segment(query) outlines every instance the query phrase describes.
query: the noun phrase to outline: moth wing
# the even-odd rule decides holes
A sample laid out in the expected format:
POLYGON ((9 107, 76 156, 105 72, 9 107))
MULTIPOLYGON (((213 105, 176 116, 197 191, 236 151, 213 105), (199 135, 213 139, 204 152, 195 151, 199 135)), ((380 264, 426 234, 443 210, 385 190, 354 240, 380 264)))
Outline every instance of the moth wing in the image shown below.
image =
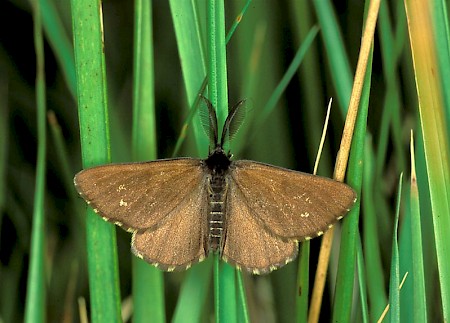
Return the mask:
POLYGON ((346 184, 326 178, 251 161, 235 161, 230 168, 231 177, 243 198, 243 204, 246 204, 249 211, 266 229, 276 235, 285 239, 294 239, 298 241, 309 239, 322 234, 347 213, 356 200, 356 192, 346 184))
POLYGON ((206 181, 192 189, 194 193, 187 195, 184 202, 175 209, 159 223, 154 227, 142 232, 134 232, 132 240, 132 252, 137 256, 163 270, 170 271, 187 269, 193 264, 203 260, 206 256, 206 249, 204 245, 207 228, 206 216, 207 211, 205 202, 207 198, 206 181))
POLYGON ((117 164, 104 165, 87 169, 76 174, 74 181, 75 186, 79 193, 95 211, 106 220, 114 223, 129 231, 141 231, 155 226, 171 213, 175 213, 184 208, 195 207, 198 213, 198 205, 189 205, 189 201, 195 200, 202 193, 197 190, 204 180, 200 159, 182 158, 179 159, 170 159, 139 163, 117 164))
POLYGON ((222 258, 229 263, 254 274, 264 274, 283 266, 297 257, 298 247, 296 240, 286 241, 276 236, 264 228, 252 214, 248 204, 242 202, 244 198, 242 192, 237 186, 230 182, 227 200, 226 236, 222 254, 222 258))

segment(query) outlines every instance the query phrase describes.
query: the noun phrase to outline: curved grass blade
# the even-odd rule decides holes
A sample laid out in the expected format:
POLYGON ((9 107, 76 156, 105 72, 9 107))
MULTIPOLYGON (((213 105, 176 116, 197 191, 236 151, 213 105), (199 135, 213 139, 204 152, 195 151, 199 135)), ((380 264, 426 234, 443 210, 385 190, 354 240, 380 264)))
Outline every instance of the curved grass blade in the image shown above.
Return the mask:
POLYGON ((44 49, 41 20, 41 11, 39 1, 33 1, 34 38, 36 54, 36 93, 37 115, 38 137, 38 145, 33 215, 30 257, 27 285, 27 290, 25 308, 25 322, 45 322, 46 293, 45 282, 46 276, 44 262, 46 258, 44 253, 45 249, 44 245, 45 241, 44 214, 45 178, 46 170, 46 99, 44 61, 44 49))

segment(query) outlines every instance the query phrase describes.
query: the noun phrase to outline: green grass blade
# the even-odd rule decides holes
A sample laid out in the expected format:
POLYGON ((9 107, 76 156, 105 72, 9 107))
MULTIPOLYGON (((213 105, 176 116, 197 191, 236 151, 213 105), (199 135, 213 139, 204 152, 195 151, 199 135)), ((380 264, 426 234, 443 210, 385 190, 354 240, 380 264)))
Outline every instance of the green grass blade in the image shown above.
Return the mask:
POLYGON ((429 179, 429 186, 435 233, 436 252, 438 261, 439 279, 441 291, 443 318, 448 321, 450 317, 450 263, 447 258, 450 253, 450 242, 448 232, 450 232, 450 172, 449 139, 448 129, 445 123, 445 114, 439 74, 439 67, 436 57, 436 48, 437 44, 433 35, 433 24, 431 20, 431 9, 428 3, 414 0, 405 1, 413 60, 419 106, 420 117, 424 141, 426 163, 429 179))
POLYGON ((364 169, 363 180, 362 194, 363 216, 364 225, 363 228, 363 243, 366 277, 371 277, 367 281, 367 286, 368 298, 370 309, 370 321, 375 322, 379 318, 383 311, 388 300, 385 289, 385 281, 382 260, 382 256, 380 246, 382 245, 377 231, 379 217, 377 217, 376 206, 378 204, 375 198, 374 190, 376 178, 374 176, 374 156, 371 141, 367 140, 365 147, 364 169))
MULTIPOLYGON (((254 141, 256 136, 261 134, 263 127, 271 114, 275 109, 283 93, 294 76, 313 42, 318 32, 318 27, 314 26, 309 32, 304 41, 299 48, 284 75, 275 88, 259 114, 257 115, 251 136, 251 139, 246 141, 241 141, 235 145, 235 150, 240 152, 243 148, 242 144, 248 144, 254 141)), ((245 132, 245 129, 241 132, 245 132)))
MULTIPOLYGON (((304 61, 299 68, 299 75, 300 89, 304 96, 304 103, 301 110, 305 113, 306 124, 313 124, 317 125, 322 123, 325 117, 324 110, 317 107, 325 107, 325 99, 320 77, 320 67, 321 63, 317 58, 319 55, 319 42, 315 41, 311 46, 305 56, 304 61)), ((291 0, 292 13, 294 16, 292 22, 296 24, 293 31, 297 37, 296 43, 304 42, 315 22, 312 7, 312 3, 308 1, 301 1, 291 0)), ((308 132, 309 139, 306 148, 308 152, 307 156, 312 164, 314 161, 313 157, 316 153, 316 148, 319 144, 321 136, 321 131, 320 127, 309 127, 308 132)), ((329 145, 324 145, 321 159, 317 173, 326 176, 332 168, 332 161, 330 157, 331 154, 329 145)))
POLYGON ((412 135, 411 136, 411 181, 410 202, 411 232, 410 234, 412 238, 412 271, 413 303, 411 307, 413 311, 414 322, 427 322, 427 307, 425 285, 425 276, 423 258, 422 233, 421 218, 420 209, 419 196, 415 166, 415 160, 414 145, 412 135))
POLYGON ((306 37, 303 43, 301 44, 288 68, 269 99, 266 104, 263 108, 260 115, 261 123, 265 121, 268 117, 275 107, 277 103, 298 69, 306 54, 307 53, 316 37, 319 30, 317 26, 313 26, 306 37))
POLYGON ((299 262, 297 277, 297 288, 298 292, 296 295, 296 322, 306 322, 308 314, 309 288, 309 269, 310 247, 310 241, 306 241, 299 244, 299 257, 298 264, 299 262))
POLYGON ((365 77, 363 91, 360 103, 351 149, 347 176, 349 185, 355 189, 358 195, 358 200, 356 204, 342 222, 342 234, 345 238, 341 240, 341 245, 339 257, 333 312, 333 322, 350 322, 352 307, 354 278, 354 274, 356 266, 356 252, 357 242, 359 238, 359 223, 360 201, 363 172, 363 165, 364 147, 366 134, 371 80, 371 74, 372 53, 369 58, 365 77))
MULTIPOLYGON (((73 184, 73 171, 72 167, 64 140, 63 134, 59 123, 54 112, 50 110, 47 115, 48 122, 53 141, 62 170, 63 176, 62 180, 64 184, 65 190, 68 192, 72 192, 72 194, 69 194, 70 203, 77 207, 81 205, 80 203, 81 201, 78 197, 75 188, 73 184)), ((82 211, 82 208, 78 208, 78 211, 82 211)))
POLYGON ((45 228, 44 207, 46 164, 46 92, 44 62, 44 49, 40 8, 38 0, 32 3, 33 8, 34 30, 34 36, 36 55, 36 95, 37 115, 38 137, 38 146, 35 185, 32 231, 31 242, 30 261, 28 273, 27 290, 25 309, 25 317, 24 321, 28 323, 35 322, 46 322, 46 285, 45 287, 46 276, 44 263, 46 258, 45 252, 45 228))
POLYGON ((225 29, 225 18, 224 5, 211 0, 208 2, 207 19, 207 24, 208 64, 208 86, 209 98, 216 110, 219 128, 224 123, 228 113, 228 96, 226 54, 225 29))
POLYGON ((132 260, 133 272, 133 322, 147 322, 151 319, 152 322, 166 322, 166 317, 165 313, 164 286, 163 273, 156 268, 150 265, 144 261, 138 258, 133 256, 132 260))
POLYGON ((242 19, 250 6, 251 0, 246 0, 246 1, 241 11, 235 19, 226 36, 225 42, 228 44, 236 30, 242 19))
POLYGON ((244 281, 243 280, 243 275, 241 271, 235 271, 236 275, 237 285, 237 322, 241 323, 246 323, 250 322, 249 313, 249 311, 247 307, 247 300, 244 281))
POLYGON ((395 218, 394 229, 392 243, 392 250, 391 269, 390 274, 389 297, 389 321, 395 323, 400 322, 400 292, 399 288, 400 284, 399 259, 398 242, 398 225, 400 210, 402 191, 402 186, 403 174, 400 174, 399 185, 397 197, 397 204, 395 218))
MULTIPOLYGON (((386 157, 390 136, 389 130, 391 129, 394 143, 395 143, 395 151, 398 162, 396 164, 399 171, 405 169, 406 163, 403 155, 402 136, 402 128, 400 120, 398 117, 401 113, 400 109, 401 95, 399 88, 398 77, 396 72, 398 67, 401 52, 397 50, 398 43, 396 41, 393 29, 391 25, 389 7, 388 3, 383 1, 380 6, 379 27, 378 32, 381 42, 380 47, 383 58, 383 73, 386 80, 386 93, 384 98, 382 118, 379 134, 378 145, 376 156, 377 160, 376 165, 376 177, 381 176, 386 163, 386 157)), ((397 17, 396 21, 401 22, 401 17, 397 17)))
MULTIPOLYGON (((208 86, 209 98, 216 110, 219 128, 224 124, 228 111, 228 98, 226 54, 225 29, 225 18, 224 3, 209 0, 207 7, 207 28, 208 68, 208 86)), ((214 265, 215 285, 215 304, 216 320, 219 322, 235 322, 237 319, 237 315, 235 269, 227 264, 220 261, 219 265, 214 265)))
POLYGON ((153 52, 152 9, 150 0, 137 0, 135 3, 135 18, 134 41, 134 71, 133 104, 133 120, 132 135, 133 161, 144 161, 157 158, 157 143, 156 132, 155 109, 154 86, 154 73, 153 52))
MULTIPOLYGON (((363 83, 359 89, 357 77, 355 77, 350 105, 354 102, 359 102, 358 113, 353 136, 347 175, 349 184, 355 189, 359 197, 361 196, 361 191, 363 172, 363 167, 364 147, 366 135, 369 100, 371 85, 373 48, 373 36, 378 14, 378 8, 373 5, 377 2, 370 2, 370 8, 371 12, 369 12, 369 2, 366 2, 365 19, 363 31, 362 42, 358 60, 357 75, 361 71, 363 66, 362 62, 365 62, 363 79, 363 83), (363 52, 365 43, 367 47, 367 53, 363 52), (358 99, 358 90, 360 91, 358 99), (370 40, 369 44, 366 40, 370 40)), ((354 274, 356 270, 356 261, 357 245, 359 238, 359 210, 361 201, 359 198, 355 207, 353 207, 348 216, 344 218, 342 225, 342 236, 339 257, 333 308, 333 321, 338 322, 350 322, 353 303, 354 278, 354 274)))
MULTIPOLYGON (((134 161, 140 161, 153 160, 157 158, 156 130, 154 92, 153 40, 152 35, 152 10, 150 0, 136 0, 135 5, 134 56, 133 113, 132 140, 132 152, 134 161)), ((153 322, 165 322, 164 288, 163 275, 161 271, 136 257, 132 257, 133 267, 133 322, 146 322, 151 318, 153 322)))
POLYGON ((450 75, 450 32, 449 27, 447 2, 443 0, 432 1, 433 6, 433 18, 434 30, 436 38, 436 49, 440 72, 440 80, 442 87, 442 91, 445 108, 446 124, 450 125, 450 90, 448 86, 446 86, 448 82, 447 76, 450 75))
MULTIPOLYGON (((71 2, 77 82, 77 91, 83 163, 83 167, 89 167, 110 161, 109 136, 108 122, 105 62, 104 56, 102 20, 100 8, 97 1, 89 0, 75 0, 71 2)), ((121 322, 120 298, 115 229, 114 225, 105 222, 89 208, 86 219, 88 262, 91 304, 91 322, 121 322)))
POLYGON ((361 305, 362 319, 362 323, 366 323, 370 322, 369 311, 367 300, 367 281, 365 273, 364 264, 364 259, 362 245, 360 236, 359 235, 357 245, 357 251, 356 255, 357 259, 357 268, 358 276, 360 301, 361 305))
POLYGON ((187 273, 187 276, 184 281, 180 291, 179 297, 172 320, 173 323, 194 322, 201 322, 202 316, 207 298, 210 293, 212 267, 214 258, 210 257, 200 265, 193 266, 187 273))
POLYGON ((345 116, 347 111, 352 87, 353 72, 352 74, 348 60, 342 37, 335 13, 334 13, 330 0, 314 0, 313 2, 319 22, 321 30, 321 33, 327 54, 327 57, 330 63, 331 74, 334 86, 335 87, 340 110, 343 116, 345 116))
POLYGON ((64 34, 65 29, 53 2, 49 0, 38 0, 42 9, 42 14, 43 26, 48 40, 63 72, 68 87, 74 97, 76 96, 76 80, 73 49, 70 38, 65 32, 64 34))
MULTIPOLYGON (((184 82, 186 90, 188 106, 190 107, 194 106, 194 101, 198 98, 197 94, 204 80, 206 73, 206 64, 202 40, 199 15, 197 9, 192 1, 182 0, 170 0, 169 4, 174 25, 184 82)), ((194 117, 193 126, 194 134, 197 147, 197 155, 202 156, 206 156, 208 152, 209 139, 204 135, 198 113, 194 117)))

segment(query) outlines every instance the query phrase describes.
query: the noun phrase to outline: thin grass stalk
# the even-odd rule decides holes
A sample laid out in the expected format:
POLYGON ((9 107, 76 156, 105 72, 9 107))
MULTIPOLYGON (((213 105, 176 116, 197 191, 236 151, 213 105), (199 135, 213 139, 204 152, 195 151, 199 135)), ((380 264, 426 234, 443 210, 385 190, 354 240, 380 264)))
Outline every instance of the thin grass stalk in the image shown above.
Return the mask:
MULTIPOLYGON (((341 240, 336 280, 336 284, 334 292, 333 313, 333 321, 338 322, 347 322, 351 320, 351 314, 353 309, 354 275, 356 271, 356 262, 357 244, 360 238, 359 233, 359 217, 361 202, 360 197, 356 203, 356 204, 342 222, 341 230, 341 234, 344 238, 341 240)), ((359 107, 350 155, 350 162, 347 179, 348 184, 356 190, 358 198, 361 194, 363 170, 365 151, 364 147, 367 128, 367 122, 371 84, 373 47, 372 46, 368 56, 368 61, 366 69, 359 107)), ((367 11, 369 2, 366 2, 365 21, 367 18, 367 11)))
POLYGON ((52 51, 55 55, 58 61, 66 81, 66 83, 70 91, 74 98, 76 97, 76 80, 73 48, 70 40, 70 36, 65 33, 65 29, 53 1, 49 0, 38 0, 42 9, 42 21, 45 32, 46 38, 49 42, 52 48, 52 51))
POLYGON ((243 280, 243 276, 241 271, 235 271, 236 275, 237 285, 237 321, 239 322, 246 323, 250 322, 249 311, 247 307, 247 298, 245 289, 245 285, 243 280))
MULTIPOLYGON (((77 83, 77 92, 83 166, 88 167, 110 162, 109 133, 109 128, 107 106, 106 75, 103 42, 103 26, 100 6, 96 0, 73 0, 71 3, 77 83)), ((121 322, 121 316, 118 265, 115 229, 114 225, 105 222, 89 207, 86 218, 88 269, 89 270, 91 322, 121 322)))
MULTIPOLYGON (((188 1, 171 0, 169 3, 172 17, 181 65, 184 83, 186 90, 188 106, 192 108, 196 106, 195 102, 199 100, 198 91, 202 86, 206 75, 206 64, 205 60, 204 47, 202 43, 201 22, 199 10, 205 9, 205 6, 196 7, 195 3, 188 1)), ((173 322, 185 322, 185 319, 191 317, 196 318, 192 321, 199 321, 210 289, 210 278, 205 273, 211 274, 213 262, 206 259, 205 261, 195 266, 189 270, 189 273, 183 283, 175 310, 173 322), (198 297, 193 301, 191 293, 193 289, 188 286, 197 286, 196 294, 198 297), (205 279, 205 283, 199 284, 198 282, 205 279)), ((195 154, 204 157, 208 151, 209 140, 204 134, 198 113, 192 113, 193 122, 192 120, 193 129, 197 151, 195 154)), ((183 133, 187 132, 187 126, 183 126, 183 133)))
POLYGON ((336 17, 330 0, 314 0, 313 2, 321 30, 321 34, 329 62, 333 84, 336 90, 338 105, 343 116, 347 114, 352 87, 352 74, 349 62, 348 61, 346 51, 344 47, 344 43, 336 17))
POLYGON ((342 222, 341 233, 344 238, 341 240, 333 308, 333 322, 349 322, 351 318, 351 314, 353 306, 354 274, 356 271, 356 263, 357 243, 360 238, 359 233, 359 217, 361 201, 362 182, 364 162, 365 143, 369 105, 369 99, 371 83, 372 67, 372 50, 369 59, 368 67, 365 78, 363 91, 357 118, 350 156, 347 180, 348 184, 355 189, 359 198, 352 209, 342 222))
MULTIPOLYGON (((193 107, 196 100, 198 100, 198 93, 206 74, 206 63, 204 50, 202 42, 201 25, 200 16, 194 3, 190 1, 169 0, 171 12, 180 59, 184 83, 186 89, 187 101, 189 107, 193 107)), ((208 152, 209 140, 204 134, 198 112, 193 117, 192 129, 193 128, 197 150, 196 154, 199 156, 206 156, 208 152)))
POLYGON ((357 245, 357 255, 356 253, 357 261, 357 266, 359 293, 361 306, 362 318, 362 323, 366 323, 370 322, 368 302, 367 301, 367 280, 365 275, 363 251, 362 247, 361 238, 359 234, 357 245))
POLYGON ((389 321, 393 323, 400 322, 400 287, 399 257, 398 238, 398 225, 402 193, 402 188, 403 174, 402 172, 399 179, 395 218, 392 245, 391 271, 390 272, 389 297, 389 321))
POLYGON ((298 49, 292 61, 282 78, 261 110, 260 114, 257 116, 253 126, 253 130, 250 140, 248 140, 239 146, 235 147, 238 152, 243 149, 243 144, 248 144, 254 141, 267 121, 277 106, 283 93, 294 76, 317 35, 319 30, 317 26, 313 26, 298 49))
MULTIPOLYGON (((322 123, 323 115, 323 110, 316 108, 325 106, 325 99, 323 96, 323 90, 320 75, 320 65, 317 57, 319 57, 318 42, 314 42, 311 47, 305 55, 304 62, 299 69, 299 79, 300 85, 304 94, 305 105, 300 108, 304 111, 307 124, 316 125, 322 123)), ((298 39, 297 43, 303 42, 314 24, 312 10, 312 4, 308 1, 299 1, 293 0, 290 1, 292 9, 293 19, 296 25, 293 30, 298 39)), ((309 143, 307 146, 308 152, 307 156, 311 157, 316 154, 316 147, 321 135, 319 127, 310 127, 308 130, 309 143)), ((318 174, 326 175, 332 167, 330 146, 326 145, 320 161, 320 166, 318 174)))
POLYGON ((46 318, 46 307, 45 260, 45 227, 44 208, 46 163, 46 100, 45 79, 44 56, 44 50, 41 15, 39 1, 36 0, 32 2, 33 9, 34 31, 34 38, 36 54, 36 103, 38 135, 38 145, 35 186, 31 243, 30 260, 28 275, 26 300, 25 307, 25 316, 24 321, 28 323, 35 322, 45 322, 46 318))
POLYGON ((421 219, 419 195, 417 183, 413 134, 411 130, 410 150, 411 158, 411 178, 410 205, 411 227, 412 244, 412 276, 414 281, 413 286, 413 305, 412 303, 414 321, 427 323, 427 308, 425 284, 425 276, 423 258, 422 233, 421 219))
MULTIPOLYGON (((209 98, 216 110, 218 122, 219 125, 223 125, 227 116, 228 108, 227 81, 226 58, 225 27, 224 3, 220 1, 209 0, 207 7, 207 36, 208 60, 208 90, 209 98)), ((216 259, 214 269, 215 281, 215 304, 216 320, 219 322, 232 322, 236 321, 237 315, 235 269, 219 260, 219 255, 214 255, 216 259)))
MULTIPOLYGON (((201 95, 204 95, 208 81, 207 75, 205 77, 197 93, 197 97, 191 105, 190 108, 189 113, 184 122, 177 140, 175 147, 172 154, 172 157, 176 157, 181 149, 182 144, 186 138, 188 129, 191 124, 194 117, 197 113, 197 109, 201 100, 201 95)), ((252 0, 247 0, 241 11, 235 19, 226 36, 226 44, 228 44, 246 12, 252 0)))
MULTIPOLYGON (((358 60, 352 93, 350 100, 339 151, 336 161, 334 174, 334 178, 339 181, 344 181, 345 173, 349 156, 349 153, 357 115, 366 72, 367 62, 368 62, 376 23, 380 4, 380 0, 372 0, 369 7, 366 24, 362 39, 360 54, 358 60)), ((330 248, 334 230, 332 229, 324 234, 321 248, 311 304, 309 318, 309 322, 318 322, 320 310, 323 292, 330 251, 326 249, 330 248)))
MULTIPOLYGON (((309 278, 310 241, 305 241, 299 244, 299 254, 297 278, 297 285, 298 293, 296 299, 296 322, 306 322, 308 313, 309 289, 309 278)), ((319 164, 321 158, 326 136, 328 128, 332 102, 332 99, 330 99, 327 110, 327 112, 323 127, 318 150, 315 161, 313 174, 317 175, 319 164)))
POLYGON ((385 281, 384 277, 385 273, 383 269, 380 240, 377 229, 378 225, 379 217, 377 217, 375 195, 374 191, 376 186, 374 182, 378 179, 375 176, 375 157, 373 153, 373 149, 370 138, 366 140, 365 151, 363 182, 362 192, 365 192, 362 196, 363 216, 364 225, 362 234, 363 238, 363 245, 365 265, 362 270, 366 271, 366 277, 371 277, 367 281, 367 290, 370 309, 370 321, 376 321, 380 316, 388 300, 385 289, 385 281))
MULTIPOLYGON (((134 55, 133 110, 132 146, 133 161, 144 161, 156 159, 156 133, 154 88, 153 48, 152 25, 152 9, 150 0, 137 0, 135 4, 134 55)), ((146 322, 151 318, 152 322, 166 322, 164 299, 164 285, 162 272, 153 266, 149 266, 146 262, 136 257, 132 257, 133 277, 133 322, 146 322)))

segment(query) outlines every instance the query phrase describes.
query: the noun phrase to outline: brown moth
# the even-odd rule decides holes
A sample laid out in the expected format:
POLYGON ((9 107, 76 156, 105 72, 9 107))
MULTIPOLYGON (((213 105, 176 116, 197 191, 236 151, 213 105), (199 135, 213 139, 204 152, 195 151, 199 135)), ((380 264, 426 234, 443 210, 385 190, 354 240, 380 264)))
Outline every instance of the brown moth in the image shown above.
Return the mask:
POLYGON ((254 274, 264 274, 283 266, 294 259, 298 252, 298 242, 320 236, 347 213, 356 200, 356 192, 347 185, 330 179, 257 162, 244 160, 232 161, 230 153, 226 153, 223 148, 225 140, 236 132, 238 127, 232 122, 242 106, 243 100, 230 109, 219 140, 216 114, 210 102, 205 99, 209 114, 210 134, 214 147, 207 159, 182 158, 166 159, 140 163, 112 164, 90 168, 77 173, 74 179, 75 186, 83 199, 104 219, 133 233, 131 248, 135 255, 165 271, 183 270, 204 259, 211 253, 218 253, 222 259, 238 268, 254 274))

